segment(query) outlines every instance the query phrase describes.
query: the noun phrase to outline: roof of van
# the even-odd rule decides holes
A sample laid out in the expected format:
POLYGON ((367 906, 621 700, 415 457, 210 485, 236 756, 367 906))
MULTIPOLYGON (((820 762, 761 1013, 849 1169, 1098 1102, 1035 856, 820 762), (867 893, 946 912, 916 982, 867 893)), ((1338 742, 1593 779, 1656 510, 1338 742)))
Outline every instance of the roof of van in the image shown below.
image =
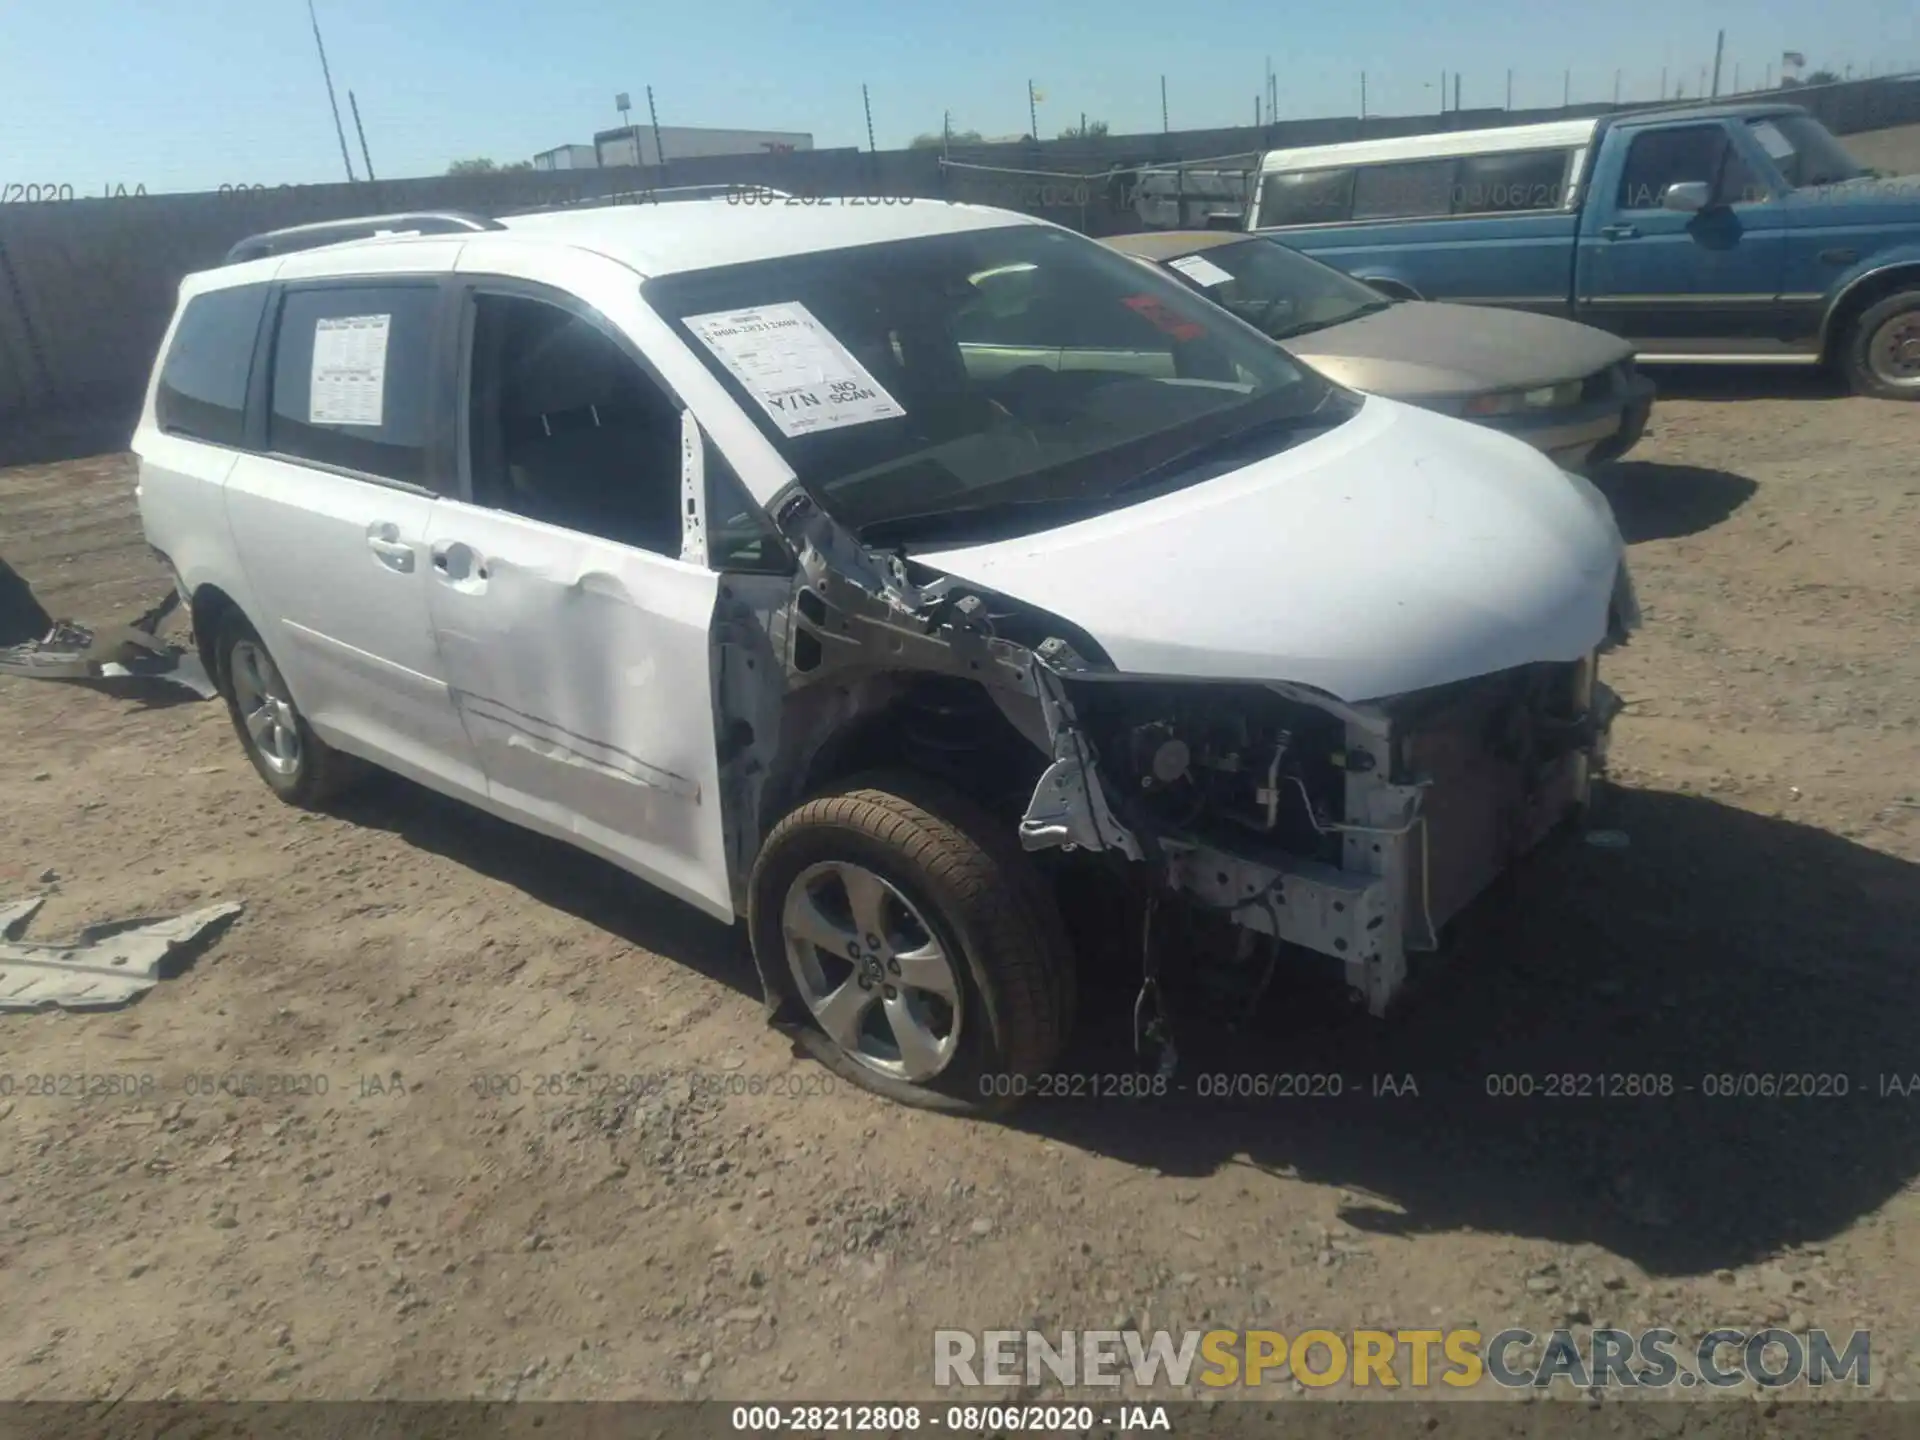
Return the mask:
POLYGON ((1728 117, 1748 118, 1804 112, 1804 107, 1785 102, 1762 102, 1664 106, 1577 119, 1453 132, 1440 132, 1268 151, 1262 159, 1262 171, 1287 170, 1500 152, 1517 149, 1570 148, 1590 144, 1599 130, 1611 126, 1728 117))
POLYGON ((1009 226, 1049 223, 1020 213, 983 206, 937 200, 914 200, 895 205, 828 202, 788 205, 783 197, 764 204, 716 199, 572 207, 565 210, 500 218, 499 228, 456 234, 382 234, 235 263, 189 276, 185 287, 194 292, 286 276, 303 278, 377 270, 436 272, 445 266, 409 263, 407 255, 537 241, 598 254, 623 263, 645 277, 927 236, 1009 226))

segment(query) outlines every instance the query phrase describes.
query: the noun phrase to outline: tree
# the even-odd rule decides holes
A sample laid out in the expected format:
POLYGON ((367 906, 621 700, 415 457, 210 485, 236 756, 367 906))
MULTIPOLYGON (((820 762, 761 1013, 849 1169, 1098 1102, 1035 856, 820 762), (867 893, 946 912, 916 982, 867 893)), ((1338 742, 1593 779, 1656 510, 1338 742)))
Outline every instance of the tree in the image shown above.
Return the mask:
POLYGON ((1060 132, 1059 139, 1103 137, 1109 134, 1109 123, 1103 120, 1093 120, 1078 126, 1072 126, 1060 132))
POLYGON ((953 130, 945 138, 939 132, 916 135, 909 144, 911 149, 941 148, 947 139, 956 144, 975 144, 983 142, 981 132, 974 130, 953 130))
POLYGON ((1804 83, 1808 85, 1819 85, 1837 83, 1842 79, 1840 75, 1828 69, 1820 69, 1812 72, 1805 77, 1804 83))
POLYGON ((453 161, 448 167, 447 174, 453 176, 500 173, 532 170, 532 161, 515 161, 502 165, 485 156, 453 161))

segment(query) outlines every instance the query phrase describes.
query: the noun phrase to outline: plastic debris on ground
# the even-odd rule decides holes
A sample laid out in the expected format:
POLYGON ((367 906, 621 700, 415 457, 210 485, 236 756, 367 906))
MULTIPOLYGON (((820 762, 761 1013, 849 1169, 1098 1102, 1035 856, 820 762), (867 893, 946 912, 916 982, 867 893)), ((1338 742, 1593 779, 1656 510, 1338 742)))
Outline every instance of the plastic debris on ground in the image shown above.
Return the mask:
POLYGON ((45 897, 0 903, 0 1012, 110 1009, 128 1004, 166 978, 164 963, 197 940, 211 940, 214 929, 242 911, 242 904, 233 902, 211 905, 174 918, 149 921, 113 922, 90 927, 70 942, 35 942, 19 938, 45 897))

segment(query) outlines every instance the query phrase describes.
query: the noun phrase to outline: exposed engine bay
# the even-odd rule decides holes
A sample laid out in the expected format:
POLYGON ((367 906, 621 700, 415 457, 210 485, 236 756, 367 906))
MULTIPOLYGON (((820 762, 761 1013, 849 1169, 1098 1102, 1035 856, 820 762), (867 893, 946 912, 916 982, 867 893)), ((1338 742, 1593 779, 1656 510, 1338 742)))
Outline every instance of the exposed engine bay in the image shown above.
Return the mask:
MULTIPOLYGON (((840 746, 870 764, 901 762, 941 776, 1017 824, 1022 846, 1071 867, 1096 853, 1143 902, 1138 1048, 1173 1064, 1169 971, 1189 972, 1246 1002, 1286 958, 1328 957, 1372 1014, 1383 1014, 1408 980, 1407 953, 1438 947, 1442 927, 1502 872, 1584 808, 1617 701, 1596 679, 1597 651, 1572 661, 1532 664, 1358 705, 1297 684, 1141 679, 1117 672, 1092 639, 1062 620, 997 594, 855 551, 840 565, 806 540, 808 517, 785 516, 803 560, 791 595, 767 593, 763 633, 783 660, 789 688, 766 728, 780 733, 778 750, 740 749, 763 763, 756 807, 777 815, 840 746), (1182 944, 1163 942, 1168 920, 1182 923, 1182 944)), ((1615 640, 1639 623, 1623 566, 1610 621, 1615 640)))

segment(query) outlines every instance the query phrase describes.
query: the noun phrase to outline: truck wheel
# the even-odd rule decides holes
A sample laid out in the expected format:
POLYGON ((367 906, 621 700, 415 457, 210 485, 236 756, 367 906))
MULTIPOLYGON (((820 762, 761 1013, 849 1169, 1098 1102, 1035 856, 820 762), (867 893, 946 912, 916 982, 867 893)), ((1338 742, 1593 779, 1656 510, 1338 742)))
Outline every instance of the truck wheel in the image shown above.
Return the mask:
POLYGON ((958 1113, 991 1114, 1009 1109, 1061 1051, 1074 998, 1071 950, 1053 897, 1011 838, 1011 830, 953 791, 908 774, 887 774, 850 781, 801 805, 774 827, 754 867, 749 906, 749 930, 764 975, 812 1017, 806 1047, 836 1072, 870 1090, 903 1103, 958 1113))
POLYGON ((1882 298, 1858 316, 1849 330, 1842 363, 1851 389, 1860 394, 1892 399, 1920 400, 1920 289, 1907 289, 1882 298))
POLYGON ((230 615, 220 629, 216 647, 219 674, 234 727, 256 771, 282 801, 303 808, 317 808, 336 795, 361 773, 356 761, 319 740, 298 711, 279 669, 254 629, 237 612, 230 615))

